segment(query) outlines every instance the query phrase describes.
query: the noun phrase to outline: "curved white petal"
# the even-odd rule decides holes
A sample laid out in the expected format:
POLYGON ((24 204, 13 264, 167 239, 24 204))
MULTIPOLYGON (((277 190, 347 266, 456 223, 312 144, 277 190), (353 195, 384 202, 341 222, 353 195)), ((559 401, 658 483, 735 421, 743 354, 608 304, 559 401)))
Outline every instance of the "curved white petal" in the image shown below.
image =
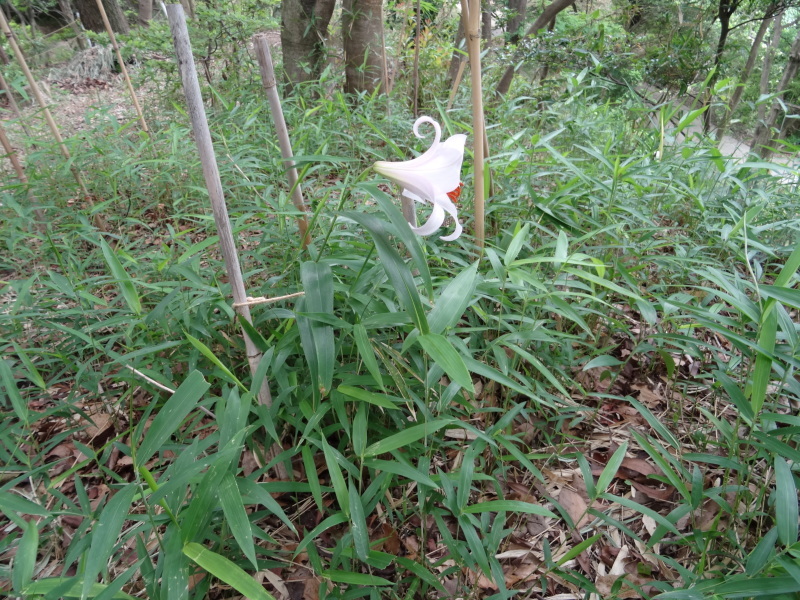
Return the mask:
POLYGON ((426 223, 419 227, 411 227, 413 232, 421 236, 430 236, 442 227, 445 217, 445 212, 441 206, 434 204, 431 215, 426 223))

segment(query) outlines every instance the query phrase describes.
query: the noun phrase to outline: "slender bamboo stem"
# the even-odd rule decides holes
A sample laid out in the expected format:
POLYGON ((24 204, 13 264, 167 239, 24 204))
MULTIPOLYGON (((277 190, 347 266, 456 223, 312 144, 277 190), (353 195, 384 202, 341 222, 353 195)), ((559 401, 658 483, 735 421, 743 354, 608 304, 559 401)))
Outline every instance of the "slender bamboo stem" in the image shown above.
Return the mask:
POLYGON ((476 243, 482 252, 485 242, 485 204, 484 183, 485 129, 482 93, 482 80, 480 51, 481 19, 481 9, 480 0, 461 0, 462 10, 466 16, 466 33, 471 75, 471 90, 473 125, 474 187, 475 233, 476 243))
MULTIPOLYGON (((236 312, 248 322, 252 322, 243 279, 223 192, 222 186, 193 57, 183 8, 181 4, 171 4, 166 7, 188 110, 201 162, 203 172, 220 241, 221 250, 231 285, 236 312)), ((241 329, 252 374, 256 372, 262 355, 245 330, 241 329)), ((270 406, 273 401, 266 380, 258 395, 260 403, 270 406)))
POLYGON ((419 116, 419 64, 420 48, 421 26, 421 0, 417 0, 415 10, 416 21, 415 38, 415 44, 413 74, 413 115, 415 119, 419 116))
MULTIPOLYGON (((66 160, 70 160, 71 156, 67 148, 38 85, 30 70, 23 54, 16 41, 4 14, 0 10, 0 28, 8 40, 11 48, 27 80, 33 95, 42 110, 43 115, 60 150, 62 155, 66 160)), ((79 170, 73 164, 70 169, 86 201, 92 206, 94 205, 91 197, 83 181, 79 170)), ((101 215, 95 214, 95 224, 99 229, 106 230, 101 215)))
POLYGON ((254 47, 259 65, 263 85, 269 101, 272 118, 276 131, 287 175, 293 203, 295 208, 303 214, 297 217, 297 222, 301 237, 301 243, 304 249, 309 244, 308 221, 306 215, 307 211, 293 158, 293 153, 278 91, 267 35, 262 33, 253 37, 254 47))
MULTIPOLYGON (((0 120, 0 145, 9 159, 16 174, 18 179, 23 185, 27 186, 28 180, 20 160, 9 139, 6 134, 5 130, 0 120)), ((41 229, 44 228, 45 217, 40 207, 36 206, 34 210, 39 222, 37 226, 41 229)), ((32 191, 28 187, 27 194, 32 206, 39 203, 32 191)))
POLYGON ((96 0, 97 6, 114 50, 130 96, 137 114, 140 125, 147 135, 152 139, 152 135, 144 118, 143 113, 126 67, 114 32, 108 19, 102 0, 96 0))

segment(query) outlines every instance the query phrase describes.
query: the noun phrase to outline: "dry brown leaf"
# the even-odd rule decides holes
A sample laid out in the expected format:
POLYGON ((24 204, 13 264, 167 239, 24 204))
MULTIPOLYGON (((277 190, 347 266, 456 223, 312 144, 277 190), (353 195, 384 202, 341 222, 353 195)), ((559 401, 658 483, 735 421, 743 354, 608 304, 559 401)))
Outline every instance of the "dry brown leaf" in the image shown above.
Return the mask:
POLYGON ((592 516, 587 514, 588 504, 588 498, 584 499, 584 497, 576 491, 567 487, 561 489, 558 498, 558 502, 567 512, 578 529, 592 522, 592 516))

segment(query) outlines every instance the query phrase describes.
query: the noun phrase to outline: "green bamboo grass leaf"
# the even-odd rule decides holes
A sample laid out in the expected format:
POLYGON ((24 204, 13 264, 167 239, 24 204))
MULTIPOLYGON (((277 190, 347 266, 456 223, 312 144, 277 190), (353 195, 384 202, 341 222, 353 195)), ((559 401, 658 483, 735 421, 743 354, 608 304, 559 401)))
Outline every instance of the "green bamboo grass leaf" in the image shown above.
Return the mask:
POLYGON ((40 373, 26 352, 20 345, 15 342, 12 342, 17 356, 24 366, 28 373, 29 380, 42 390, 47 390, 47 385, 40 373))
POLYGON ((598 479, 596 486, 597 493, 605 493, 613 478, 615 477, 620 466, 625 457, 628 445, 626 440, 614 453, 607 463, 598 479))
POLYGON ((523 246, 528 239, 530 228, 530 224, 526 223, 523 227, 516 231, 509 244, 503 260, 505 267, 508 268, 516 259, 523 246))
MULTIPOLYGON (((300 329, 304 352, 307 357, 314 356, 309 362, 312 374, 316 376, 314 391, 320 398, 326 396, 331 390, 335 360, 335 341, 333 328, 314 319, 298 315, 298 325, 300 329)), ((301 279, 305 295, 298 305, 299 311, 333 316, 333 277, 330 267, 326 264, 307 261, 302 264, 300 269, 301 279)))
POLYGON ((379 471, 383 471, 397 475, 431 488, 438 489, 439 485, 434 482, 428 475, 409 465, 396 461, 391 461, 376 459, 369 459, 364 461, 364 466, 379 471))
POLYGON ((232 473, 228 472, 223 477, 217 489, 217 495, 228 525, 235 540, 244 555, 250 562, 255 570, 258 570, 252 529, 236 479, 232 473))
POLYGON ((190 343, 218 368, 233 383, 239 387, 244 391, 248 391, 246 387, 219 359, 204 343, 187 332, 184 331, 184 335, 190 343))
POLYGON ((440 293, 428 315, 428 321, 431 333, 439 334, 456 325, 463 315, 472 299, 477 282, 477 271, 479 262, 475 262, 461 272, 453 279, 447 285, 440 293))
POLYGON ((102 511, 92 533, 91 544, 86 559, 83 577, 84 579, 81 594, 82 600, 88 598, 96 578, 107 563, 113 551, 114 546, 121 531, 134 496, 138 491, 138 487, 134 484, 129 484, 115 493, 108 502, 102 511))
MULTIPOLYGON (((23 591, 23 596, 28 597, 50 597, 53 592, 57 593, 56 597, 77 598, 81 598, 82 586, 78 578, 72 578, 72 583, 70 579, 58 578, 47 578, 31 582, 23 591)), ((95 582, 91 587, 88 595, 93 598, 98 596, 106 590, 109 586, 95 582)), ((120 591, 113 594, 112 598, 115 600, 137 600, 137 598, 120 591)))
POLYGON ((766 397, 766 392, 771 378, 773 361, 772 356, 775 349, 778 321, 777 311, 773 310, 766 311, 762 319, 758 340, 758 348, 765 352, 757 352, 753 374, 750 398, 750 403, 753 414, 757 416, 760 412, 766 397))
POLYGON ((778 529, 773 526, 761 539, 748 557, 745 567, 745 573, 751 576, 757 575, 767 564, 770 558, 775 553, 775 543, 778 537, 778 529))
POLYGON ((100 243, 103 255, 110 270, 120 289, 122 295, 129 308, 135 315, 140 316, 142 311, 142 305, 134 282, 123 267, 116 254, 105 241, 101 238, 100 243))
POLYGON ((307 445, 302 445, 301 450, 302 458, 306 476, 312 496, 319 510, 323 511, 325 507, 323 502, 321 486, 311 447, 307 445))
POLYGON ((488 512, 516 512, 528 514, 534 514, 549 517, 554 519, 558 518, 553 512, 541 506, 531 503, 521 501, 505 500, 492 500, 470 505, 464 508, 463 512, 469 514, 488 512))
POLYGON ((321 437, 320 442, 322 446, 325 459, 332 485, 338 502, 341 509, 347 518, 350 518, 350 507, 348 487, 344 479, 344 477, 335 454, 325 439, 321 437))
POLYGON ((409 269, 389 240, 389 235, 382 221, 371 215, 353 211, 344 211, 341 216, 351 219, 364 227, 369 232, 375 243, 381 263, 403 307, 408 314, 419 331, 423 333, 429 333, 429 327, 423 306, 409 269))
POLYGON ((189 542, 183 548, 183 553, 193 561, 208 572, 233 588, 249 600, 276 600, 263 587, 235 563, 197 543, 189 542))
POLYGON ((560 566, 573 559, 593 545, 597 540, 602 538, 604 534, 603 533, 599 533, 579 543, 568 551, 565 555, 560 558, 556 564, 560 566))
POLYGON ((755 420, 755 415, 750 404, 738 384, 723 372, 719 370, 715 370, 712 374, 722 385, 731 400, 737 408, 742 416, 748 424, 752 425, 755 420))
POLYGON ((775 456, 774 461, 776 485, 775 496, 776 527, 780 541, 786 546, 791 546, 798 541, 798 497, 797 490, 792 472, 785 459, 780 456, 775 456))
POLYGON ((199 371, 193 371, 158 412, 146 434, 134 457, 136 468, 145 464, 163 445, 180 426, 186 416, 196 407, 198 402, 210 387, 199 371))
POLYGON ((342 512, 329 516, 307 534, 300 543, 295 550, 293 556, 296 557, 323 532, 330 528, 344 523, 348 521, 348 517, 342 512))
POLYGON ((562 230, 559 232, 555 247, 554 256, 555 261, 553 265, 556 270, 559 270, 563 264, 568 260, 568 239, 566 233, 562 230))
POLYGON ((455 349, 450 341, 442 335, 434 333, 419 334, 418 340, 424 351, 443 369, 450 379, 462 387, 470 394, 474 394, 474 389, 471 376, 461 356, 455 349))
POLYGON ((22 497, 17 494, 4 491, 0 491, 0 512, 2 512, 11 518, 14 513, 41 516, 50 516, 51 512, 37 504, 22 497))
POLYGON ((383 379, 376 357, 365 328, 362 323, 358 323, 353 326, 353 334, 358 349, 359 355, 368 371, 380 388, 385 391, 383 379))
POLYGON ((384 578, 372 575, 340 570, 325 570, 320 573, 321 576, 330 580, 335 583, 339 583, 366 586, 390 586, 395 584, 384 578))
POLYGON ((569 393, 563 385, 555 376, 539 359, 529 352, 514 344, 508 343, 506 346, 526 361, 538 371, 562 394, 567 397, 569 397, 569 393))
POLYGON ((15 414, 20 421, 26 428, 29 426, 28 414, 28 406, 22 397, 17 386, 17 383, 13 375, 8 361, 4 359, 0 359, 0 381, 3 385, 3 389, 0 393, 0 397, 5 396, 10 402, 15 414))
POLYGON ((564 271, 569 273, 579 278, 584 279, 599 286, 603 287, 620 295, 631 298, 635 300, 642 300, 641 296, 631 290, 624 288, 617 284, 611 281, 597 276, 592 273, 570 267, 565 267, 564 271))
POLYGON ((350 479, 348 488, 350 520, 350 527, 353 538, 356 555, 359 559, 366 562, 370 551, 369 538, 364 508, 360 495, 352 480, 350 479))
MULTIPOLYGON (((262 505, 280 519, 290 530, 296 534, 297 532, 293 524, 289 519, 280 505, 266 489, 260 485, 249 479, 243 478, 236 478, 236 484, 240 491, 247 499, 262 505)), ((317 479, 317 486, 319 484, 317 479)))
POLYGON ((26 523, 25 529, 18 545, 11 575, 12 588, 17 592, 22 592, 31 581, 34 571, 38 549, 39 537, 37 523, 35 520, 31 520, 26 523))
POLYGON ((712 587, 707 590, 714 594, 723 598, 739 598, 758 597, 782 594, 791 594, 800 591, 800 584, 791 577, 781 576, 776 577, 763 577, 750 579, 734 580, 730 580, 712 587))
POLYGON ((394 226, 399 238, 408 250, 411 255, 415 267, 421 277, 428 295, 433 296, 433 287, 427 258, 422 248, 420 237, 414 233, 391 197, 382 191, 375 184, 363 183, 358 185, 370 193, 394 226))
POLYGON ((612 502, 616 502, 624 506, 654 519, 660 525, 677 535, 681 535, 674 523, 655 511, 640 504, 628 498, 621 497, 606 493, 600 495, 600 498, 612 502))
POLYGON ((377 393, 346 385, 339 385, 337 390, 346 396, 390 410, 397 410, 398 408, 395 402, 402 402, 402 399, 387 395, 377 393))
POLYGON ((436 589, 445 597, 449 596, 449 594, 438 578, 435 576, 421 564, 407 558, 401 557, 395 557, 398 564, 406 569, 430 586, 436 589))
POLYGON ((586 371, 600 367, 610 367, 622 365, 624 362, 610 355, 602 355, 594 358, 588 362, 582 367, 582 371, 586 371))
POLYGON ((439 419, 408 427, 401 431, 367 447, 364 456, 367 458, 380 455, 414 443, 448 425, 458 423, 453 419, 439 419))

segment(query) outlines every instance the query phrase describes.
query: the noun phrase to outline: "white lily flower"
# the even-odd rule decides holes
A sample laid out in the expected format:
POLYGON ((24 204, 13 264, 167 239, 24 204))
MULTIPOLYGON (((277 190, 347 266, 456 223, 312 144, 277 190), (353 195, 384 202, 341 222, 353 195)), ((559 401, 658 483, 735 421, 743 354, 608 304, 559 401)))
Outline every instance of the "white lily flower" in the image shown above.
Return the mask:
POLYGON ((401 162, 378 161, 373 165, 374 170, 402 188, 402 196, 417 202, 433 205, 432 213, 427 222, 419 227, 411 227, 414 232, 422 236, 429 236, 442 227, 447 213, 451 216, 455 223, 455 232, 440 239, 447 241, 456 240, 461 234, 463 229, 457 218, 457 208, 454 202, 461 191, 460 175, 466 139, 466 134, 453 135, 441 143, 441 128, 438 122, 427 116, 418 117, 413 127, 414 134, 420 138, 425 137, 419 133, 419 126, 423 123, 431 123, 435 131, 435 138, 429 149, 417 158, 401 162))

